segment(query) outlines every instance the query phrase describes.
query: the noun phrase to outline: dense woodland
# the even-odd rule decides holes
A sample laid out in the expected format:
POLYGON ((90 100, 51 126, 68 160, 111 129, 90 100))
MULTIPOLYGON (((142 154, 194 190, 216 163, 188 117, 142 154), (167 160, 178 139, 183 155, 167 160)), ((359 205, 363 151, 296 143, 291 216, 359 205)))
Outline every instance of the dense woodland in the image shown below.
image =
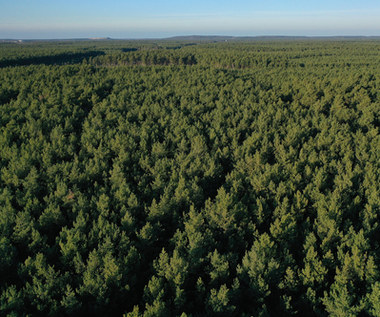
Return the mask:
POLYGON ((7 316, 260 316, 380 316, 380 41, 325 41, 319 40, 200 43, 153 41, 110 41, 2 43, 0 50, 0 316, 7 316))

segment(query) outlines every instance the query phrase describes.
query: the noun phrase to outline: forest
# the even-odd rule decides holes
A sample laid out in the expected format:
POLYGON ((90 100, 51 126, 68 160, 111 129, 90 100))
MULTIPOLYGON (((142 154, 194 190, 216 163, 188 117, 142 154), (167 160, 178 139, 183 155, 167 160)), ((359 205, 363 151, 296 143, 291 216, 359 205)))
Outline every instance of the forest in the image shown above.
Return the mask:
POLYGON ((116 316, 133 317, 166 316, 192 317, 203 316, 380 316, 380 40, 271 40, 258 41, 201 41, 170 40, 38 41, 0 44, 0 316, 116 316))

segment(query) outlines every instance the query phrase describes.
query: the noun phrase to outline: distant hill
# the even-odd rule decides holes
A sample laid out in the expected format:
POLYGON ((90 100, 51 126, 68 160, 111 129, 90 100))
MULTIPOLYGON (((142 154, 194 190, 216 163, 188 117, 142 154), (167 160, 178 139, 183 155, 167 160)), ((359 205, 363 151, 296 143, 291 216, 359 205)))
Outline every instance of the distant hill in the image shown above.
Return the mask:
POLYGON ((240 41, 263 41, 270 40, 268 41, 277 40, 364 40, 373 39, 380 40, 380 36, 314 36, 253 36, 220 36, 212 35, 208 36, 198 35, 192 35, 188 36, 178 36, 161 39, 167 41, 182 41, 205 42, 217 42, 240 41))

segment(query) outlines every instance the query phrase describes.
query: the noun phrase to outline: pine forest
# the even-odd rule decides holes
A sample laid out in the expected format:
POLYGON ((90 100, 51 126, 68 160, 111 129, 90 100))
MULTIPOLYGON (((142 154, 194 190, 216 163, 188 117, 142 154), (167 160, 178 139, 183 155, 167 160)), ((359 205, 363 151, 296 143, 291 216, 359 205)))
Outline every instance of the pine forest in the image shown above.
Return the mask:
POLYGON ((109 40, 0 42, 0 316, 123 316, 127 317, 170 316, 186 317, 213 316, 380 316, 380 41, 368 39, 267 39, 257 40, 109 40))

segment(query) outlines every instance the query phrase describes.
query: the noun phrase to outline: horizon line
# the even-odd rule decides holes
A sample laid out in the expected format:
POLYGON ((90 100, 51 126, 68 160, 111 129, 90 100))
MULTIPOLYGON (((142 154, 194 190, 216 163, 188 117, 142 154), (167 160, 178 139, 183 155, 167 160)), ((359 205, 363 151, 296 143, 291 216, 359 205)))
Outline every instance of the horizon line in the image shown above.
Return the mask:
POLYGON ((192 35, 177 35, 162 37, 118 37, 100 36, 78 37, 60 37, 56 38, 52 37, 47 38, 0 38, 0 41, 43 41, 76 40, 92 40, 96 41, 113 40, 164 40, 180 38, 222 38, 238 39, 241 38, 311 38, 309 39, 318 38, 380 38, 380 34, 378 35, 312 35, 280 35, 282 34, 274 35, 220 35, 212 34, 206 35, 194 34, 192 35))

